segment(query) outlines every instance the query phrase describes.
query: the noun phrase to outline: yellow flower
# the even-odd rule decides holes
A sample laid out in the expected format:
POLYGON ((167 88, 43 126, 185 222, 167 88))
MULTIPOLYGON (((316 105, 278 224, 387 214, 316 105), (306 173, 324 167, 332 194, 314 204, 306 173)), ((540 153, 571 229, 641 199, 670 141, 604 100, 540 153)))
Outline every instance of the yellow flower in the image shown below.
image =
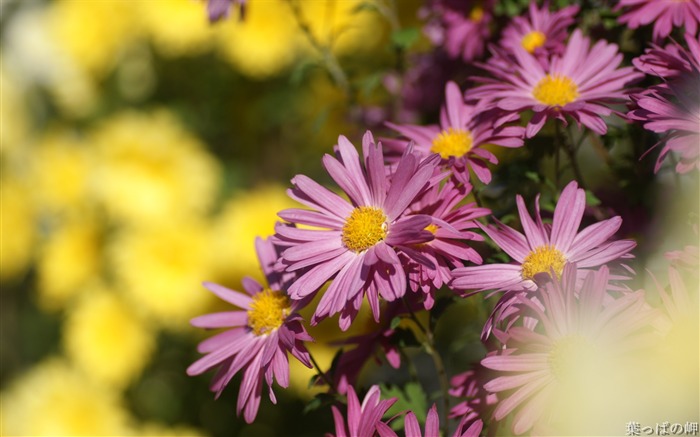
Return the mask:
POLYGON ((219 31, 218 46, 224 58, 233 64, 239 71, 248 76, 263 79, 279 73, 291 65, 296 57, 302 38, 289 6, 286 1, 278 0, 270 0, 263 2, 256 2, 247 7, 245 20, 239 20, 231 19, 218 23, 219 31))
POLYGON ((264 281, 254 246, 255 237, 259 236, 265 238, 274 234, 274 226, 276 222, 282 220, 276 215, 280 210, 299 206, 299 204, 288 197, 285 188, 279 185, 268 185, 250 191, 236 194, 226 203, 222 212, 214 224, 212 251, 216 253, 215 262, 215 280, 227 284, 235 289, 240 289, 241 279, 245 276, 251 276, 264 281))
POLYGON ((69 220, 61 224, 49 235, 47 240, 40 249, 37 266, 39 302, 43 308, 50 310, 62 309, 66 302, 99 276, 102 264, 101 255, 101 238, 99 226, 87 216, 69 220))
POLYGON ((63 359, 53 358, 38 365, 11 383, 1 396, 0 408, 2 412, 1 435, 23 435, 40 436, 47 435, 60 436, 130 435, 128 415, 117 393, 104 386, 95 385, 76 370, 69 367, 63 359))
POLYGON ((3 176, 0 180, 0 197, 2 201, 2 218, 0 222, 0 232, 2 236, 0 240, 0 280, 4 281, 13 278, 25 271, 34 251, 34 245, 36 238, 36 232, 34 220, 34 207, 30 201, 30 191, 17 180, 6 175, 3 169, 3 176))
POLYGON ((179 125, 175 118, 166 111, 145 114, 133 112, 123 113, 105 122, 94 134, 94 142, 98 150, 97 176, 93 185, 97 195, 103 202, 108 211, 116 218, 128 222, 155 222, 204 212, 211 206, 219 186, 221 170, 218 163, 201 142, 179 125))
POLYGON ((194 54, 198 54, 209 48, 212 44, 215 28, 209 24, 206 13, 206 5, 199 1, 185 0, 149 0, 136 3, 139 9, 139 17, 142 21, 146 31, 152 39, 157 49, 167 56, 178 56, 194 54))
POLYGON ((108 250, 118 281, 118 288, 126 294, 135 308, 142 310, 166 328, 188 329, 190 319, 205 312, 212 301, 212 294, 203 289, 200 283, 211 278, 211 258, 214 254, 209 244, 210 236, 208 224, 199 220, 175 221, 171 220, 157 225, 128 229, 115 237, 108 250))
POLYGON ((20 85, 16 79, 8 70, 5 66, 4 60, 0 57, 0 88, 2 91, 0 98, 2 109, 0 112, 0 127, 0 152, 4 156, 9 152, 17 150, 21 144, 25 141, 28 131, 28 123, 25 102, 26 97, 20 85))
POLYGON ((112 292, 102 289, 95 289, 83 294, 82 299, 69 309, 64 327, 63 341, 67 355, 84 373, 99 382, 120 388, 124 387, 139 375, 150 359, 155 345, 154 331, 147 326, 134 309, 112 292))

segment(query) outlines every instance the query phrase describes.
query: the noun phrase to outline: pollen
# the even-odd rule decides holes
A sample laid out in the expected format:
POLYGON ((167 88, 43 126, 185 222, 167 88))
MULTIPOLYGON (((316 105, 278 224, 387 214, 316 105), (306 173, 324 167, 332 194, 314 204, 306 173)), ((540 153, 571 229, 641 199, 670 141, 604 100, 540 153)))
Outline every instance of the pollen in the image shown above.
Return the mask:
POLYGON ((546 41, 546 37, 545 34, 539 31, 534 30, 529 32, 522 37, 521 42, 522 47, 530 53, 532 53, 538 48, 544 45, 546 41))
POLYGON ((436 224, 430 224, 423 230, 426 230, 430 232, 434 235, 435 235, 439 228, 436 224))
POLYGON ((432 142, 431 152, 439 154, 443 159, 448 159, 453 156, 458 157, 463 156, 471 150, 473 142, 473 138, 470 131, 458 129, 449 128, 445 131, 442 131, 432 142))
POLYGON ((556 75, 552 76, 548 74, 535 86, 532 93, 534 98, 543 103, 550 106, 563 106, 576 100, 579 95, 577 86, 573 80, 567 76, 563 75, 556 75))
POLYGON ((285 292, 265 289, 254 296, 248 311, 248 325, 252 330, 255 335, 259 336, 268 334, 281 326, 286 318, 291 313, 291 303, 285 292))
POLYGON ((522 275, 523 279, 534 279, 535 275, 542 273, 550 274, 553 269, 558 278, 562 274, 566 259, 562 253, 551 245, 545 245, 537 248, 526 256, 522 264, 522 275))
POLYGON ((361 206, 354 209, 342 229, 342 241, 346 248, 357 253, 364 251, 385 239, 387 232, 386 216, 382 210, 378 208, 365 206, 361 206))

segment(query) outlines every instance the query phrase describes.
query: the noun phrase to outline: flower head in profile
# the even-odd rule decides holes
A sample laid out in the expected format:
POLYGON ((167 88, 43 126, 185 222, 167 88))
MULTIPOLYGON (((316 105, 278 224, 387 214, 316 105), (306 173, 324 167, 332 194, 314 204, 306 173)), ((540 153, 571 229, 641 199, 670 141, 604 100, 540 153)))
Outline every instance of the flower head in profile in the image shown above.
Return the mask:
POLYGON ((522 313, 521 324, 511 326, 506 332, 503 348, 481 360, 481 364, 494 372, 492 379, 484 384, 485 390, 498 395, 498 402, 493 413, 493 420, 500 421, 512 414, 512 429, 515 434, 522 434, 532 429, 534 435, 550 432, 560 426, 569 426, 566 420, 577 414, 585 415, 592 403, 594 411, 610 393, 608 385, 619 371, 625 371, 621 357, 641 343, 657 313, 645 303, 643 291, 625 293, 614 299, 608 292, 609 271, 605 265, 597 271, 589 271, 583 282, 579 282, 575 264, 567 264, 561 278, 550 282, 537 292, 537 299, 519 297, 516 306, 522 313))
POLYGON ((338 139, 338 158, 328 155, 323 158, 324 166, 334 180, 347 195, 348 201, 304 175, 293 177, 294 188, 288 191, 290 197, 312 209, 286 209, 277 214, 289 223, 313 226, 312 230, 279 224, 276 237, 280 246, 285 247, 280 262, 289 272, 307 269, 289 288, 290 298, 297 300, 313 296, 327 280, 334 279, 321 298, 313 317, 312 324, 340 312, 339 326, 346 331, 358 312, 365 293, 375 319, 379 321, 379 297, 392 301, 404 295, 407 287, 405 270, 397 253, 398 249, 430 241, 435 237, 427 228, 433 221, 428 215, 406 215, 408 206, 420 194, 441 178, 434 175, 439 156, 435 155, 422 160, 408 149, 400 159, 393 173, 388 179, 381 145, 376 145, 369 131, 363 138, 363 156, 361 160, 353 145, 343 136, 338 139))
POLYGON ((610 240, 621 226, 622 219, 618 216, 593 224, 579 231, 586 203, 584 190, 579 188, 576 182, 572 181, 565 187, 556 206, 551 226, 543 223, 539 209, 539 195, 536 201, 536 210, 535 221, 530 216, 522 197, 518 195, 516 200, 521 223, 524 230, 523 234, 510 227, 498 222, 498 227, 480 225, 483 231, 504 251, 513 259, 514 263, 463 267, 453 270, 453 287, 462 290, 503 290, 507 291, 534 290, 542 283, 550 279, 553 271, 555 276, 560 277, 567 263, 576 263, 580 269, 588 269, 597 267, 618 259, 631 257, 630 251, 637 245, 633 240, 610 240))
POLYGON ((301 303, 290 300, 286 291, 290 276, 281 274, 272 268, 277 258, 277 252, 269 240, 257 239, 256 246, 261 266, 268 282, 267 288, 251 278, 245 278, 242 283, 246 293, 234 291, 213 283, 203 284, 212 292, 222 299, 236 306, 239 310, 215 313, 194 318, 191 322, 193 326, 209 329, 218 328, 228 329, 200 343, 197 351, 207 354, 187 368, 188 375, 197 375, 214 368, 219 368, 210 386, 218 397, 237 372, 244 371, 237 404, 237 414, 243 412, 244 418, 249 424, 255 419, 260 403, 263 381, 268 385, 270 398, 274 404, 276 400, 271 384, 276 379, 280 386, 287 387, 289 383, 289 365, 287 352, 310 368, 310 358, 303 341, 313 341, 304 328, 301 317, 296 311, 301 303))
POLYGON ((487 100, 498 108, 519 113, 530 109, 534 113, 526 128, 526 137, 530 138, 537 134, 547 120, 558 119, 567 124, 567 114, 580 126, 582 124, 599 134, 605 134, 608 128, 602 117, 614 113, 609 104, 625 102, 628 98, 624 88, 626 84, 642 76, 631 67, 619 67, 623 58, 616 45, 601 40, 591 46, 591 41, 577 28, 573 33, 562 55, 553 55, 545 65, 524 49, 516 50, 509 68, 504 67, 509 63, 503 56, 493 56, 494 61, 480 64, 491 76, 473 78, 485 84, 467 91, 467 99, 487 100))
POLYGON ((695 35, 700 24, 700 3, 695 0, 667 1, 648 0, 620 0, 615 7, 614 11, 626 10, 618 18, 619 23, 624 24, 633 29, 653 23, 653 40, 659 40, 670 35, 674 27, 684 27, 686 32, 695 35))
MULTIPOLYGON (((445 86, 445 103, 442 108, 439 125, 420 126, 416 125, 398 125, 391 123, 386 124, 416 144, 413 149, 425 156, 436 153, 442 158, 442 163, 448 167, 461 182, 468 183, 470 169, 474 172, 478 179, 485 183, 490 183, 491 173, 487 166, 487 161, 493 164, 499 163, 494 154, 482 147, 489 143, 505 147, 519 147, 523 145, 523 128, 519 126, 504 126, 505 123, 519 120, 517 113, 504 117, 486 109, 483 105, 467 105, 457 84, 451 81, 445 86)), ((387 145, 401 152, 407 148, 409 143, 405 141, 387 140, 387 145)))
POLYGON ((675 169, 678 173, 685 173, 694 169, 700 169, 700 39, 686 34, 687 50, 677 43, 670 44, 665 48, 654 46, 634 61, 636 67, 647 74, 660 76, 664 82, 631 96, 636 108, 628 113, 629 118, 641 122, 646 129, 663 135, 660 142, 663 146, 655 166, 655 171, 659 170, 663 162, 671 152, 678 154, 680 159, 675 169))
POLYGON ((575 21, 574 17, 580 9, 578 5, 572 5, 551 13, 547 1, 539 10, 535 1, 530 1, 528 16, 514 17, 510 23, 503 31, 500 45, 510 52, 515 52, 521 48, 538 57, 542 56, 546 59, 551 54, 561 55, 564 51, 566 39, 568 35, 567 28, 575 21))
POLYGON ((375 385, 370 388, 361 404, 357 395, 353 387, 349 386, 347 392, 347 415, 345 419, 337 406, 332 406, 332 411, 335 424, 335 437, 373 437, 378 434, 384 436, 393 433, 390 427, 381 420, 386 411, 398 400, 395 398, 384 400, 380 400, 380 391, 379 386, 375 385))

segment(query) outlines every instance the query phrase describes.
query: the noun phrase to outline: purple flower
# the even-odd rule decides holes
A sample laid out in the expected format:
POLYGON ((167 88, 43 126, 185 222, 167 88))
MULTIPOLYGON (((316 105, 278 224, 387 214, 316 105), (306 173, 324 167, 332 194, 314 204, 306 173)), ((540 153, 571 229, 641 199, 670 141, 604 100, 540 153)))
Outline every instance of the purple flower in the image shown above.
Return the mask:
POLYGON ((187 372, 189 376, 198 375, 215 367, 219 367, 210 387, 218 397, 237 372, 244 371, 237 404, 237 414, 243 413, 245 421, 252 424, 259 408, 263 379, 268 386, 271 402, 277 403, 271 387, 275 378, 282 388, 289 385, 289 364, 287 356, 288 352, 311 369, 310 358, 303 341, 313 341, 303 326, 301 316, 295 312, 299 304, 290 300, 285 290, 288 283, 288 275, 281 275, 272 269, 277 257, 274 246, 268 241, 258 238, 255 243, 260 264, 269 284, 267 289, 250 277, 243 280, 244 294, 213 283, 204 283, 205 287, 222 299, 241 309, 239 310, 215 313, 194 318, 191 322, 193 326, 207 329, 230 328, 198 344, 198 352, 207 354, 188 367, 187 372))
POLYGON ((601 40, 592 46, 589 39, 576 28, 561 56, 554 55, 544 66, 535 56, 522 49, 515 50, 513 63, 507 68, 507 60, 502 56, 495 56, 493 61, 480 65, 492 75, 473 79, 486 84, 467 91, 467 99, 483 99, 504 110, 519 113, 531 109, 534 113, 526 128, 526 136, 530 138, 537 134, 547 120, 555 118, 567 123, 565 114, 574 119, 579 126, 583 124, 598 134, 606 134, 607 127, 602 117, 615 112, 608 106, 612 103, 628 101, 624 86, 642 76, 631 67, 618 68, 623 58, 616 45, 601 40))
POLYGON ((630 28, 634 29, 654 22, 653 33, 654 40, 658 40, 669 36, 674 27, 685 26, 685 32, 693 35, 697 33, 700 20, 700 2, 696 0, 664 1, 659 0, 620 0, 613 10, 618 11, 627 7, 627 11, 618 18, 618 23, 625 24, 630 28))
POLYGON ((628 293, 614 299, 607 293, 609 276, 607 267, 603 266, 599 271, 588 272, 584 282, 578 287, 576 264, 567 264, 560 279, 555 279, 537 292, 537 299, 519 297, 516 305, 523 314, 521 326, 513 326, 508 329, 505 343, 499 352, 491 354, 480 362, 483 366, 495 372, 492 379, 483 386, 487 391, 498 394, 498 401, 492 417, 498 422, 513 414, 512 429, 515 434, 522 434, 533 428, 533 434, 539 434, 538 428, 543 425, 548 428, 551 424, 537 423, 561 420, 556 407, 566 405, 572 411, 582 411, 581 406, 587 402, 600 403, 598 397, 610 396, 604 393, 606 376, 612 372, 611 366, 623 352, 635 346, 657 315, 645 302, 643 291, 628 293), (534 319, 536 323, 528 323, 534 319))
MULTIPOLYGON (((515 113, 501 118, 493 112, 487 112, 483 105, 472 106, 465 104, 460 89, 455 83, 450 81, 445 86, 445 104, 441 110, 440 125, 419 126, 415 125, 398 125, 387 122, 388 126, 415 142, 415 150, 425 156, 435 152, 440 155, 443 164, 447 165, 461 182, 469 183, 469 170, 472 169, 481 182, 490 183, 491 175, 485 161, 495 164, 499 161, 492 153, 481 146, 488 144, 494 144, 506 147, 519 147, 523 145, 523 128, 518 126, 502 126, 507 122, 517 121, 519 117, 515 113)), ((389 140, 386 145, 402 152, 409 144, 404 141, 389 140)))
POLYGON ((415 292, 422 292, 425 298, 424 307, 429 310, 434 304, 433 292, 450 283, 452 269, 463 266, 465 261, 477 264, 482 264, 482 258, 475 250, 467 245, 465 241, 483 241, 483 237, 470 230, 477 227, 475 219, 491 213, 488 209, 477 207, 475 203, 462 203, 472 190, 471 184, 464 185, 451 178, 442 186, 434 186, 412 204, 409 208, 413 214, 424 214, 432 217, 432 224, 426 228, 433 233, 435 238, 431 241, 402 250, 408 252, 406 269, 411 290, 415 292), (410 259, 428 258, 434 268, 410 259))
POLYGON ((240 10, 240 18, 243 19, 245 12, 245 7, 247 0, 207 0, 207 10, 209 21, 213 23, 223 18, 227 18, 230 14, 232 6, 237 6, 240 10))
POLYGON ((568 35, 567 28, 575 22, 574 16, 578 13, 579 9, 578 5, 569 6, 553 13, 549 11, 549 6, 546 1, 541 9, 537 9, 537 2, 531 1, 529 7, 529 15, 522 17, 514 17, 508 26, 504 29, 501 40, 500 45, 510 52, 513 53, 522 48, 539 58, 542 57, 546 59, 553 54, 561 55, 564 51, 566 39, 568 35))
POLYGON ((441 21, 444 29, 443 42, 444 47, 449 56, 453 58, 460 58, 465 62, 470 62, 483 55, 486 41, 490 36, 490 27, 493 20, 492 10, 494 1, 490 0, 484 1, 463 2, 443 1, 441 9, 441 21))
POLYGON ((394 398, 387 400, 380 400, 380 390, 378 386, 374 385, 369 389, 361 405, 353 387, 349 385, 347 393, 347 423, 337 406, 331 406, 335 425, 335 437, 373 437, 378 433, 383 436, 389 435, 393 432, 389 426, 382 422, 381 419, 388 409, 398 400, 394 398))
POLYGON ((277 227, 277 240, 286 248, 281 256, 281 263, 289 271, 308 269, 289 288, 290 297, 296 300, 314 295, 324 283, 333 278, 332 282, 322 297, 312 319, 312 325, 326 317, 340 313, 339 325, 344 331, 348 328, 359 310, 364 294, 366 294, 375 319, 379 321, 379 295, 389 302, 402 297, 406 291, 406 273, 397 253, 398 249, 430 241, 435 237, 427 228, 433 220, 427 215, 406 215, 408 206, 420 194, 442 178, 434 176, 439 157, 435 155, 422 160, 408 149, 401 158, 395 170, 388 179, 381 145, 376 145, 370 132, 363 137, 363 160, 354 147, 343 135, 339 139, 337 148, 338 158, 328 155, 323 158, 324 166, 332 178, 349 197, 348 201, 302 174, 291 179, 295 187, 287 192, 292 198, 312 209, 288 209, 280 212, 278 216, 291 223, 313 226, 314 230, 281 225, 277 227))
POLYGON ((509 264, 491 264, 480 266, 461 267, 453 271, 453 287, 462 290, 504 290, 508 291, 533 290, 538 289, 538 284, 549 279, 552 271, 560 277, 566 263, 576 263, 582 269, 590 269, 618 259, 631 257, 630 251, 637 245, 633 240, 610 241, 611 237, 616 233, 623 220, 618 216, 596 223, 578 231, 585 210, 585 191, 579 188, 576 182, 572 181, 565 187, 555 208, 552 225, 545 225, 540 216, 538 195, 536 202, 536 210, 535 221, 530 217, 522 197, 518 195, 516 199, 520 219, 525 235, 497 221, 499 228, 480 225, 483 231, 504 251, 516 262, 509 264))

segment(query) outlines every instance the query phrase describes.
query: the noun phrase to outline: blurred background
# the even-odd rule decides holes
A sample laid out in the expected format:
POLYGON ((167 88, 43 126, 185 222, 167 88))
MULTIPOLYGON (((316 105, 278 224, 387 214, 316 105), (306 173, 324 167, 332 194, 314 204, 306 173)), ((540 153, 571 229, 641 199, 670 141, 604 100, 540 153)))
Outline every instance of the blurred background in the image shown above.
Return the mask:
MULTIPOLYGON (((244 21, 234 9, 230 18, 210 25, 204 0, 2 0, 0 87, 2 226, 0 334, 0 410, 3 435, 318 435, 333 429, 331 415, 325 410, 298 419, 311 394, 306 387, 312 374, 300 365, 293 369, 292 390, 277 390, 280 405, 272 409, 266 398, 255 425, 247 426, 235 416, 237 381, 216 402, 207 387, 212 374, 189 378, 184 369, 199 357, 194 347, 206 334, 188 325, 191 318, 217 309, 217 300, 200 285, 205 279, 239 289, 242 275, 261 276, 253 246, 254 237, 272 235, 277 211, 295 204, 284 193, 292 176, 302 172, 325 181, 320 159, 343 133, 356 143, 365 129, 389 111, 390 96, 380 79, 400 62, 387 18, 358 0, 298 2, 297 18, 286 0, 256 0, 246 8, 244 21), (352 92, 333 84, 300 21, 316 42, 330 48, 353 78, 352 92)), ((402 1, 399 22, 415 26, 418 1, 402 1)), ((315 352, 322 366, 329 365, 333 351, 319 346, 315 352)), ((317 336, 334 337, 333 320, 317 336)))

